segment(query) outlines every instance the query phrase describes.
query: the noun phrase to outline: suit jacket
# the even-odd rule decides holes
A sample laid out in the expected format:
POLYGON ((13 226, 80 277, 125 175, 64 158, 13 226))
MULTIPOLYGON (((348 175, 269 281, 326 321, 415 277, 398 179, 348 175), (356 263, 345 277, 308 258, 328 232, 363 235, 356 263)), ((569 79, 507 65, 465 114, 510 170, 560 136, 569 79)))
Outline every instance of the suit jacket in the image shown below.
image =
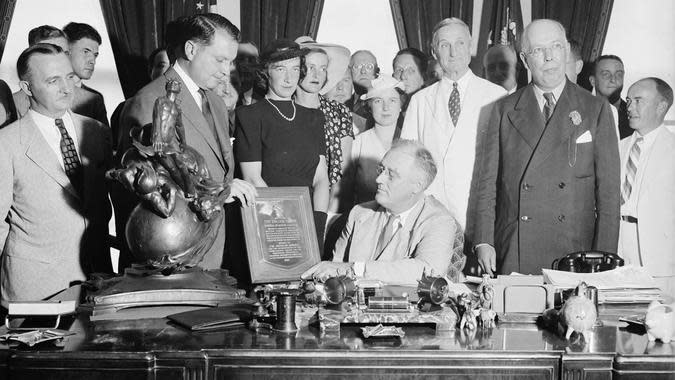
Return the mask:
MULTIPOLYGON (((82 87, 74 87, 74 96, 73 103, 71 107, 72 112, 95 119, 107 126, 109 125, 103 97, 100 93, 88 87, 83 84, 82 87)), ((19 117, 23 117, 27 113, 30 106, 29 96, 21 90, 13 93, 13 97, 19 117)))
MULTIPOLYGON (((431 196, 425 196, 422 202, 414 207, 406 219, 404 224, 394 235, 392 239, 381 252, 376 252, 378 241, 387 219, 387 212, 374 201, 363 203, 356 206, 350 212, 347 223, 335 246, 333 261, 342 262, 365 262, 365 277, 396 284, 415 284, 425 270, 427 274, 446 275, 451 264, 462 260, 458 257, 453 258, 453 244, 458 227, 456 222, 443 205, 431 196)), ((462 255, 461 248, 457 254, 462 255)))
POLYGON ((48 144, 30 116, 22 118, 0 130, 0 213, 4 221, 0 225, 0 245, 2 252, 1 283, 3 304, 10 300, 41 300, 69 286, 70 282, 85 279, 85 274, 94 271, 113 272, 110 263, 110 253, 107 245, 108 225, 111 213, 105 174, 111 165, 111 149, 109 129, 93 119, 71 113, 76 132, 80 157, 83 168, 83 192, 78 195, 48 144))
POLYGON ((421 90, 413 96, 407 110, 400 138, 418 140, 431 152, 439 172, 426 192, 437 198, 450 212, 464 230, 466 225, 468 203, 476 153, 476 141, 479 122, 489 116, 489 107, 486 106, 507 93, 503 88, 476 76, 469 70, 469 84, 462 100, 461 111, 456 127, 451 128, 452 124, 448 106, 450 92, 442 86, 442 80, 421 90))
MULTIPOLYGON (((659 130, 653 133, 658 133, 649 153, 644 155, 646 162, 640 164, 644 169, 642 176, 638 177, 641 182, 633 188, 640 188, 636 202, 638 237, 640 252, 644 265, 652 276, 675 276, 675 135, 663 126, 659 130)), ((620 149, 622 161, 621 167, 625 168, 630 148, 631 138, 620 141, 620 149)))
POLYGON ((619 204, 619 167, 618 144, 609 103, 567 81, 549 122, 545 122, 535 96, 532 84, 497 102, 491 116, 484 140, 483 155, 479 173, 477 201, 476 243, 488 243, 495 247, 497 254, 497 272, 502 273, 518 272, 539 274, 542 268, 549 268, 553 260, 575 251, 595 249, 615 253, 618 242, 619 204))
MULTIPOLYGON (((181 84, 181 91, 176 98, 181 108, 182 120, 185 131, 186 143, 193 148, 203 156, 212 178, 217 181, 231 180, 233 176, 234 166, 228 126, 228 114, 223 101, 213 91, 206 91, 207 96, 217 129, 218 137, 214 136, 200 109, 184 83, 174 69, 170 68, 164 75, 159 77, 144 87, 132 98, 127 101, 120 117, 120 133, 116 161, 119 162, 124 153, 131 145, 129 134, 131 128, 141 126, 152 123, 152 116, 154 104, 157 98, 166 95, 165 85, 168 80, 178 80, 181 84)), ((117 231, 123 231, 130 213, 138 202, 132 195, 120 186, 114 185, 113 203, 115 207, 117 231)), ((225 234, 224 223, 220 227, 218 236, 200 265, 207 269, 215 269, 221 267, 223 256, 225 234)), ((127 263, 121 257, 121 263, 125 267, 127 263)), ((127 247, 123 254, 129 254, 127 247)))
POLYGON ((621 98, 618 108, 617 106, 618 116, 618 127, 620 136, 619 138, 620 140, 632 135, 634 130, 630 127, 629 122, 628 116, 627 105, 626 101, 621 98))

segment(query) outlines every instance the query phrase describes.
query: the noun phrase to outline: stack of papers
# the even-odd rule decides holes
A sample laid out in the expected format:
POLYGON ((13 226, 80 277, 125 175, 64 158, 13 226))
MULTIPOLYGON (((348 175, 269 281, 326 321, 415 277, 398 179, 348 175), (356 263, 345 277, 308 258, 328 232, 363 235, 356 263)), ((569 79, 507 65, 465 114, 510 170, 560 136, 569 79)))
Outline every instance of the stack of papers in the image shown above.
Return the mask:
POLYGON ((583 281, 588 285, 598 287, 598 303, 648 303, 654 300, 662 300, 661 291, 653 279, 643 267, 637 267, 628 265, 608 271, 593 273, 578 273, 543 269, 544 278, 547 283, 553 284, 557 288, 562 289, 573 288, 583 281))

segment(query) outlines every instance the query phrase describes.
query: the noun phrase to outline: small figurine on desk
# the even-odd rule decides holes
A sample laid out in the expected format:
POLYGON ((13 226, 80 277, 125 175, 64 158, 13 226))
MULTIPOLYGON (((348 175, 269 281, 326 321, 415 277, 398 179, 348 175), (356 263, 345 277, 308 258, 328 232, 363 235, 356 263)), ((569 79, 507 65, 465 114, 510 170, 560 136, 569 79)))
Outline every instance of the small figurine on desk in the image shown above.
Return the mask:
POLYGON ((481 327, 486 328, 493 328, 495 323, 496 312, 492 308, 492 301, 494 298, 494 288, 493 284, 489 283, 490 275, 485 274, 481 277, 483 278, 482 283, 478 286, 477 290, 479 298, 479 317, 478 322, 481 327))
POLYGON ((597 311, 594 303, 586 295, 587 283, 581 282, 575 290, 575 295, 570 296, 565 302, 560 312, 563 324, 567 327, 565 337, 568 341, 574 330, 581 334, 589 332, 596 322, 597 316, 597 311))
POLYGON ((648 307, 645 319, 645 324, 649 341, 652 342, 658 339, 665 343, 670 343, 675 329, 675 306, 671 304, 672 305, 663 304, 657 301, 653 301, 648 307))

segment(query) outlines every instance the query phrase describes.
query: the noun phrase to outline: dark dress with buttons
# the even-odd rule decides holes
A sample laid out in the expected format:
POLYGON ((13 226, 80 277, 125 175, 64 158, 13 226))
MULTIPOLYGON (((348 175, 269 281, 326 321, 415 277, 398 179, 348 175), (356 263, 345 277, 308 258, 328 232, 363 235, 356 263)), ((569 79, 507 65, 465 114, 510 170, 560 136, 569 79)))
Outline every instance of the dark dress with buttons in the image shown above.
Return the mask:
POLYGON ((324 122, 323 113, 317 109, 311 109, 295 104, 296 112, 295 118, 291 121, 285 119, 270 103, 271 102, 288 118, 293 117, 293 106, 290 101, 263 100, 254 104, 237 109, 236 114, 237 121, 234 146, 235 158, 238 163, 245 162, 262 162, 261 176, 268 186, 308 186, 311 193, 314 176, 321 155, 325 155, 326 149, 323 126, 324 122))

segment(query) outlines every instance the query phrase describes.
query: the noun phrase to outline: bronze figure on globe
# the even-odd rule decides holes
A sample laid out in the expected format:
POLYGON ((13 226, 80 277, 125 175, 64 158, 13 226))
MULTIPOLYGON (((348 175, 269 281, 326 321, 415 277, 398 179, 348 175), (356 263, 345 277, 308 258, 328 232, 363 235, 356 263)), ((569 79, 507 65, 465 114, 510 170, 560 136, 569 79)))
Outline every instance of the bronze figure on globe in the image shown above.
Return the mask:
POLYGON ((131 130, 133 146, 125 152, 121 161, 122 168, 110 170, 107 174, 109 178, 119 181, 125 188, 137 195, 141 201, 132 212, 124 231, 135 261, 139 264, 148 265, 167 274, 197 265, 214 242, 223 213, 222 207, 230 192, 230 183, 213 181, 202 156, 186 143, 180 108, 175 96, 181 91, 181 83, 171 80, 166 83, 166 96, 158 98, 154 104, 152 124, 131 130))

